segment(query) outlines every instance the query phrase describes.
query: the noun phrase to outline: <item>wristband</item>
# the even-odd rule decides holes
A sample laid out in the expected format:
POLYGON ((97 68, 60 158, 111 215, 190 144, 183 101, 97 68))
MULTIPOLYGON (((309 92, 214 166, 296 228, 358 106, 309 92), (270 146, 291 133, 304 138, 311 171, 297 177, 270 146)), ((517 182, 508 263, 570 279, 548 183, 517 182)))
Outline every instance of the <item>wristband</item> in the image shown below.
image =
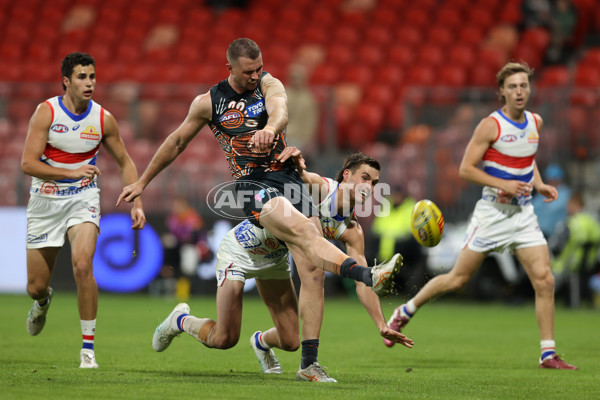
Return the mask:
POLYGON ((274 134, 275 136, 275 131, 276 131, 274 127, 268 125, 264 127, 263 130, 268 131, 274 134))

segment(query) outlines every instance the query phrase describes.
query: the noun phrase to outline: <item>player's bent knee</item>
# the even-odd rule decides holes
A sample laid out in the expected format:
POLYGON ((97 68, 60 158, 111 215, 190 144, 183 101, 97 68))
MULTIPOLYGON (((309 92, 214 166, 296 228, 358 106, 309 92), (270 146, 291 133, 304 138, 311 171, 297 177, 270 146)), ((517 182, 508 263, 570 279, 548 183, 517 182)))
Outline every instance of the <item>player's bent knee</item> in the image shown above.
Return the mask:
POLYGON ((30 297, 35 300, 40 300, 47 296, 47 285, 40 281, 36 282, 28 282, 27 287, 27 292, 30 297))
POLYGON ((211 347, 221 349, 228 349, 236 346, 239 341, 239 335, 229 334, 225 334, 227 335, 223 335, 216 337, 211 337, 211 347))
POLYGON ((288 341, 284 341, 282 340, 280 345, 282 350, 290 352, 294 352, 298 350, 300 346, 300 342, 298 338, 294 339, 296 340, 288 341))

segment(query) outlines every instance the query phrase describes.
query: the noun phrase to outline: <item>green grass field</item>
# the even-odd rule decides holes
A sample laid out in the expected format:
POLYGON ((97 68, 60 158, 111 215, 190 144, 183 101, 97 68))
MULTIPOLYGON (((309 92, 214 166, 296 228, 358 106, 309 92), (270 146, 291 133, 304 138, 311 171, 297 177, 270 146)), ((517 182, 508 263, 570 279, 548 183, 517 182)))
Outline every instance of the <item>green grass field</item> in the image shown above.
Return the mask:
MULTIPOLYGON (((300 359, 300 351, 289 353, 276 351, 285 373, 278 376, 264 376, 247 341, 253 332, 271 327, 270 317, 260 299, 251 296, 245 300, 241 342, 231 350, 207 349, 187 334, 175 339, 170 348, 162 353, 155 353, 150 346, 154 329, 176 304, 177 300, 131 295, 101 294, 95 346, 100 370, 78 370, 81 339, 75 294, 56 292, 44 331, 38 337, 31 337, 26 333, 25 318, 32 301, 25 296, 0 295, 0 399, 335 399, 600 399, 600 312, 587 309, 573 310, 558 308, 556 314, 556 337, 558 350, 566 360, 579 366, 579 371, 540 370, 537 366, 539 339, 532 304, 516 307, 493 304, 478 305, 441 299, 424 307, 407 328, 406 334, 415 340, 415 348, 409 349, 399 346, 389 349, 384 346, 370 318, 357 301, 348 299, 327 299, 319 360, 340 383, 334 384, 319 384, 295 381, 295 375, 300 359)), ((189 300, 192 314, 203 317, 216 317, 214 298, 194 298, 189 300)), ((383 301, 384 310, 388 316, 397 302, 388 299, 383 301)))

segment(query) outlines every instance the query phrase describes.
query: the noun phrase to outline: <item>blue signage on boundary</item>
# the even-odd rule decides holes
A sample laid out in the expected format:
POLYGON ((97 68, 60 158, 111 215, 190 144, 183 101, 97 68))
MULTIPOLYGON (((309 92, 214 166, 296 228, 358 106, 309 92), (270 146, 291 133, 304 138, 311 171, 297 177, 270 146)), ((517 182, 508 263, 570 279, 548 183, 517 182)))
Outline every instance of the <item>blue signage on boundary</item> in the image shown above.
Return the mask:
POLYGON ((160 238, 154 229, 147 222, 143 230, 132 230, 131 225, 131 219, 129 214, 109 214, 102 216, 100 223, 100 232, 94 257, 94 275, 100 289, 112 292, 132 292, 140 290, 148 286, 159 273, 163 263, 164 253, 160 238))

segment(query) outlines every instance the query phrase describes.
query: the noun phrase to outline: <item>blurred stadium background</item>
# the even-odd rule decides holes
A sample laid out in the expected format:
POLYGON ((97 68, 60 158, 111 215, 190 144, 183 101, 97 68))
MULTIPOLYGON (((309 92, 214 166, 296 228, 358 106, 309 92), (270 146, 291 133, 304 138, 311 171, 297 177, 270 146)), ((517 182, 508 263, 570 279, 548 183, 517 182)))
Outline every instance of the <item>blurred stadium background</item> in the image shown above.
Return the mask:
MULTIPOLYGON (((535 68, 534 92, 528 108, 542 115, 545 123, 537 161, 541 171, 551 162, 560 164, 566 171, 570 187, 584 192, 590 211, 600 210, 600 101, 600 3, 596 0, 567 0, 567 13, 557 14, 558 2, 519 0, 327 0, 248 0, 244 1, 156 0, 0 0, 0 207, 25 207, 30 180, 20 171, 20 159, 29 119, 38 102, 61 93, 60 60, 71 51, 87 51, 95 58, 98 84, 93 98, 116 116, 122 136, 139 171, 143 171, 162 140, 183 120, 193 98, 227 76, 225 50, 232 39, 249 36, 262 47, 265 70, 282 80, 291 91, 295 71, 303 71, 316 106, 315 131, 301 133, 310 168, 324 175, 334 175, 344 155, 358 150, 376 157, 383 165, 381 180, 415 198, 430 198, 441 207, 450 226, 466 221, 481 190, 458 179, 457 169, 465 147, 478 121, 497 107, 495 73, 508 60, 523 60, 535 68)), ((185 197, 204 219, 204 230, 210 232, 217 218, 206 206, 206 193, 217 184, 232 179, 221 150, 208 129, 199 135, 176 161, 153 181, 144 194, 144 203, 150 222, 160 234, 167 232, 165 221, 174 197, 185 197)), ((113 206, 122 186, 116 165, 106 153, 100 159, 103 215, 121 211, 113 206)), ((67 279, 64 285, 72 287, 69 268, 62 268, 55 280, 67 279)), ((290 104, 290 122, 308 120, 290 104)), ((369 243, 373 243, 369 217, 363 220, 369 243)), ((192 283, 192 291, 205 291, 214 286, 192 283)), ((371 257, 378 251, 370 246, 371 257)))

